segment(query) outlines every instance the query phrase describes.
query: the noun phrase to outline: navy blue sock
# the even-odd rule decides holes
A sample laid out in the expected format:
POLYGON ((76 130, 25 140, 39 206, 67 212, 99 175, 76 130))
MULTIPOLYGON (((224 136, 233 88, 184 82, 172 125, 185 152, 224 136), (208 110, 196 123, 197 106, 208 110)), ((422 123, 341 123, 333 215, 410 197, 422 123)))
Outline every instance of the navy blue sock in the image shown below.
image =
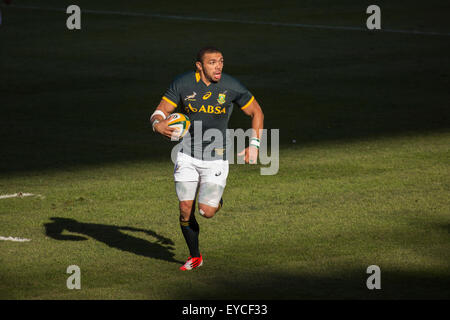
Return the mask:
POLYGON ((191 214, 189 221, 184 221, 180 219, 180 227, 190 252, 191 257, 200 257, 198 236, 199 238, 199 225, 196 220, 194 213, 195 209, 195 202, 191 214))

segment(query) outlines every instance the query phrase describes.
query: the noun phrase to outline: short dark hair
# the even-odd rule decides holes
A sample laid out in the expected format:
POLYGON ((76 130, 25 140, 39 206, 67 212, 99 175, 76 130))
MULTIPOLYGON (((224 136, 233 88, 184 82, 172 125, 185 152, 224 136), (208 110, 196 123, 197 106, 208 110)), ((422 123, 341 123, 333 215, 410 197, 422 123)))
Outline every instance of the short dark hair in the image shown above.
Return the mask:
POLYGON ((203 62, 203 58, 205 54, 210 53, 221 53, 221 51, 215 47, 211 46, 209 46, 201 48, 197 54, 196 62, 203 62))

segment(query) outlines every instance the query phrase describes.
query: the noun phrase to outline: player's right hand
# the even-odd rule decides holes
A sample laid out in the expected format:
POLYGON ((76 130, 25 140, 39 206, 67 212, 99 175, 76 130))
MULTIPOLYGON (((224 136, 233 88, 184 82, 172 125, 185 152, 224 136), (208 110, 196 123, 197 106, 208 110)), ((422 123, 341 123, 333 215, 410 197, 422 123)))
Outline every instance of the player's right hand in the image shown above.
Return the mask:
POLYGON ((165 136, 170 139, 172 137, 173 133, 176 129, 177 128, 170 127, 168 126, 168 122, 170 121, 169 117, 168 119, 163 120, 158 123, 154 125, 155 132, 157 132, 162 135, 165 136))
POLYGON ((253 146, 249 146, 239 153, 238 152, 238 156, 243 156, 244 158, 245 163, 254 164, 258 163, 257 162, 258 156, 258 150, 257 148, 253 146))

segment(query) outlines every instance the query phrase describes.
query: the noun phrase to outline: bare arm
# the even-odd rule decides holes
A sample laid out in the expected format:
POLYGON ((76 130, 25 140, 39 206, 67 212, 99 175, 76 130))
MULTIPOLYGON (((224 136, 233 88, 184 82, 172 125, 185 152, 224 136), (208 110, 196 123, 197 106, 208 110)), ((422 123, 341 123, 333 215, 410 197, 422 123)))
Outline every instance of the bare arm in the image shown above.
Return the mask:
MULTIPOLYGON (((258 102, 254 99, 249 106, 243 109, 244 113, 252 118, 252 138, 256 138, 260 139, 262 134, 262 130, 264 125, 264 115, 262 110, 258 102)), ((243 154, 246 163, 252 163, 252 164, 256 163, 258 155, 258 148, 251 145, 240 153, 238 155, 242 156, 243 154)))
POLYGON ((255 98, 250 105, 241 111, 245 112, 244 113, 252 118, 252 128, 253 130, 252 137, 256 137, 259 138, 261 137, 264 121, 264 115, 262 110, 258 102, 257 102, 255 98))
POLYGON ((160 134, 169 138, 172 136, 172 132, 177 129, 169 127, 167 124, 169 120, 167 117, 170 114, 177 108, 167 101, 163 99, 162 99, 157 108, 155 109, 164 113, 166 118, 165 120, 162 116, 162 115, 157 114, 152 116, 150 120, 151 124, 153 121, 158 120, 159 122, 154 125, 154 130, 160 134))

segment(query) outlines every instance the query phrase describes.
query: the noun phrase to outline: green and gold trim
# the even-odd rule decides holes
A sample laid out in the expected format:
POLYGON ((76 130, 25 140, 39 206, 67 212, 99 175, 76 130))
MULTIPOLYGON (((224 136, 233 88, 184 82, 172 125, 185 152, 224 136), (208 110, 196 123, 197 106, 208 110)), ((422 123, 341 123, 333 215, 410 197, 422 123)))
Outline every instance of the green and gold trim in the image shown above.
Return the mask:
POLYGON ((241 106, 241 110, 243 110, 249 106, 254 100, 254 96, 252 96, 250 100, 242 107, 241 106))
POLYGON ((166 97, 164 96, 161 98, 175 107, 177 107, 177 104, 166 97))

